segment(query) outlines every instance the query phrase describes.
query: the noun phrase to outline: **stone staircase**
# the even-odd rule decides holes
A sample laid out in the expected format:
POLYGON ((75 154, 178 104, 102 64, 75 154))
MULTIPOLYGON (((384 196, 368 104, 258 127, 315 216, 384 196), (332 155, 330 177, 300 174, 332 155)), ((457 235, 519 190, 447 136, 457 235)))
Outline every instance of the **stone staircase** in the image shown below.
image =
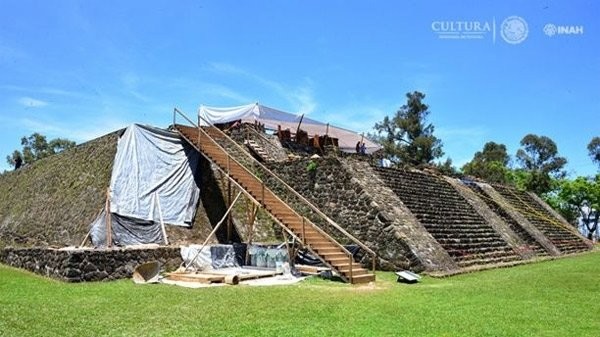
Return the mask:
POLYGON ((275 159, 270 156, 269 155, 262 147, 262 146, 258 144, 255 140, 249 139, 244 141, 244 144, 249 147, 249 149, 264 161, 268 162, 275 161, 275 159))
POLYGON ((577 235, 562 222, 551 214, 531 196, 527 192, 516 190, 516 189, 500 185, 493 185, 493 188, 517 211, 544 234, 563 254, 575 253, 589 250, 590 248, 583 238, 577 235))
MULTIPOLYGON (((301 215, 303 210, 318 214, 319 210, 299 195, 294 196, 305 201, 304 209, 298 211, 284 201, 287 197, 265 183, 266 179, 279 181, 279 185, 287 186, 287 194, 297 194, 269 170, 256 161, 250 154, 221 131, 213 127, 192 127, 175 124, 175 128, 183 138, 214 163, 252 200, 266 209, 272 218, 314 254, 324 263, 338 273, 343 280, 352 284, 369 282, 375 280, 375 275, 354 260, 352 254, 320 227, 312 221, 301 215)), ((327 224, 328 228, 335 227, 365 251, 372 256, 373 266, 375 262, 375 253, 350 235, 326 216, 322 215, 323 222, 327 224)))
POLYGON ((288 159, 287 153, 276 136, 268 136, 256 130, 252 124, 244 124, 239 131, 241 132, 234 133, 230 136, 239 143, 246 145, 251 152, 263 162, 282 162, 288 159))
POLYGON ((522 260, 516 253, 501 237, 449 183, 432 175, 414 171, 406 171, 388 168, 375 168, 380 176, 431 234, 456 262, 459 267, 464 268, 507 263, 522 260))
POLYGON ((514 219, 508 213, 504 208, 489 196, 485 192, 478 184, 474 182, 472 183, 465 183, 465 185, 478 195, 481 200, 500 217, 535 254, 539 256, 547 256, 549 255, 545 248, 528 232, 514 219))

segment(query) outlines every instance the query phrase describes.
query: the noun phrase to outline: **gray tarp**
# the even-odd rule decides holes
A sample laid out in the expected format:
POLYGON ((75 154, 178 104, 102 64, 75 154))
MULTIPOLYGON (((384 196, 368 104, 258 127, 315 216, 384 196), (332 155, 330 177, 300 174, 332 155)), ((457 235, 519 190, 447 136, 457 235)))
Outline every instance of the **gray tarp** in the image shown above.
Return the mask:
MULTIPOLYGON (((112 229, 113 243, 117 245, 128 245, 150 243, 163 243, 163 238, 160 226, 159 205, 164 223, 181 226, 191 227, 200 193, 195 177, 199 162, 199 154, 191 148, 175 133, 152 127, 134 124, 129 126, 119 140, 112 171, 110 189, 112 229)), ((92 223, 91 236, 94 245, 101 246, 106 245, 106 224, 104 212, 92 223)))
POLYGON ((128 217, 159 222, 157 195, 159 200, 164 222, 170 224, 189 227, 193 219, 200 193, 200 190, 194 179, 194 173, 198 167, 199 155, 196 151, 186 150, 182 139, 175 133, 152 127, 134 124, 127 128, 119 140, 111 177, 111 212, 128 217))
MULTIPOLYGON (((160 223, 129 218, 121 216, 111 213, 112 240, 114 245, 121 246, 144 244, 154 243, 159 244, 165 243, 164 242, 160 223)), ((103 210, 94 221, 91 226, 91 230, 90 234, 92 243, 96 246, 106 246, 106 214, 103 210)))

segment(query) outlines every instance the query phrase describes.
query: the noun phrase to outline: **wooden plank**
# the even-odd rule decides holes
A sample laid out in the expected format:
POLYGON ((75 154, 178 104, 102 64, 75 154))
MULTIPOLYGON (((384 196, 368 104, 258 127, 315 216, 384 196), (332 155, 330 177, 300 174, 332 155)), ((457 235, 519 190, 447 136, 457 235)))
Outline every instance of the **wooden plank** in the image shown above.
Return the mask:
POLYGON ((224 282, 226 275, 205 274, 205 273, 198 274, 184 273, 171 273, 167 275, 167 279, 176 281, 195 282, 208 284, 211 283, 220 283, 224 282))
POLYGON ((332 270, 330 268, 314 266, 296 264, 295 267, 298 271, 305 274, 314 275, 324 271, 328 271, 332 270))
MULTIPOLYGON (((283 274, 282 272, 278 272, 274 270, 262 270, 258 269, 244 268, 243 270, 237 271, 237 269, 235 274, 239 279, 241 281, 250 279, 254 279, 266 277, 270 277, 283 274)), ((217 275, 232 275, 231 270, 223 269, 225 270, 212 270, 210 273, 217 275)))

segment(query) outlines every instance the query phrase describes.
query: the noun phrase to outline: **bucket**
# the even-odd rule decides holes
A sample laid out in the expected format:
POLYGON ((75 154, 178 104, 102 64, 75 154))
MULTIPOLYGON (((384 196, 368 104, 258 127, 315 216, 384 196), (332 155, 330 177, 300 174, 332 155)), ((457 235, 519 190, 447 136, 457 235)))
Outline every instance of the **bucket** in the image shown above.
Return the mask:
POLYGON ((155 261, 151 261, 138 265, 135 269, 132 276, 133 280, 136 284, 157 283, 159 278, 160 266, 159 262, 155 261))

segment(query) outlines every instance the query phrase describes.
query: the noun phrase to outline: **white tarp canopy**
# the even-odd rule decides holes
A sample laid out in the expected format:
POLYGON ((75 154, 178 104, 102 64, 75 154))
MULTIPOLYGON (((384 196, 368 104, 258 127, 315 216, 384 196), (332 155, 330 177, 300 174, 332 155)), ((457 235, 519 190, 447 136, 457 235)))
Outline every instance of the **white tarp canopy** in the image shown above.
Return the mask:
POLYGON ((175 133, 152 127, 132 124, 126 130, 119 140, 115 157, 110 185, 111 195, 111 212, 123 216, 144 220, 159 222, 158 203, 159 201, 163 221, 170 224, 189 227, 192 223, 200 193, 194 177, 199 161, 199 154, 184 147, 184 141, 175 133))
POLYGON ((279 125, 282 130, 289 129, 294 134, 302 117, 300 128, 308 133, 310 137, 317 135, 322 136, 326 134, 331 137, 337 138, 340 150, 347 152, 355 152, 357 142, 364 140, 367 153, 373 153, 382 147, 375 143, 355 132, 314 120, 308 117, 285 112, 254 103, 247 105, 221 108, 213 107, 201 106, 198 113, 200 118, 201 125, 224 123, 231 122, 238 120, 252 123, 256 121, 264 124, 266 128, 277 130, 279 125))

